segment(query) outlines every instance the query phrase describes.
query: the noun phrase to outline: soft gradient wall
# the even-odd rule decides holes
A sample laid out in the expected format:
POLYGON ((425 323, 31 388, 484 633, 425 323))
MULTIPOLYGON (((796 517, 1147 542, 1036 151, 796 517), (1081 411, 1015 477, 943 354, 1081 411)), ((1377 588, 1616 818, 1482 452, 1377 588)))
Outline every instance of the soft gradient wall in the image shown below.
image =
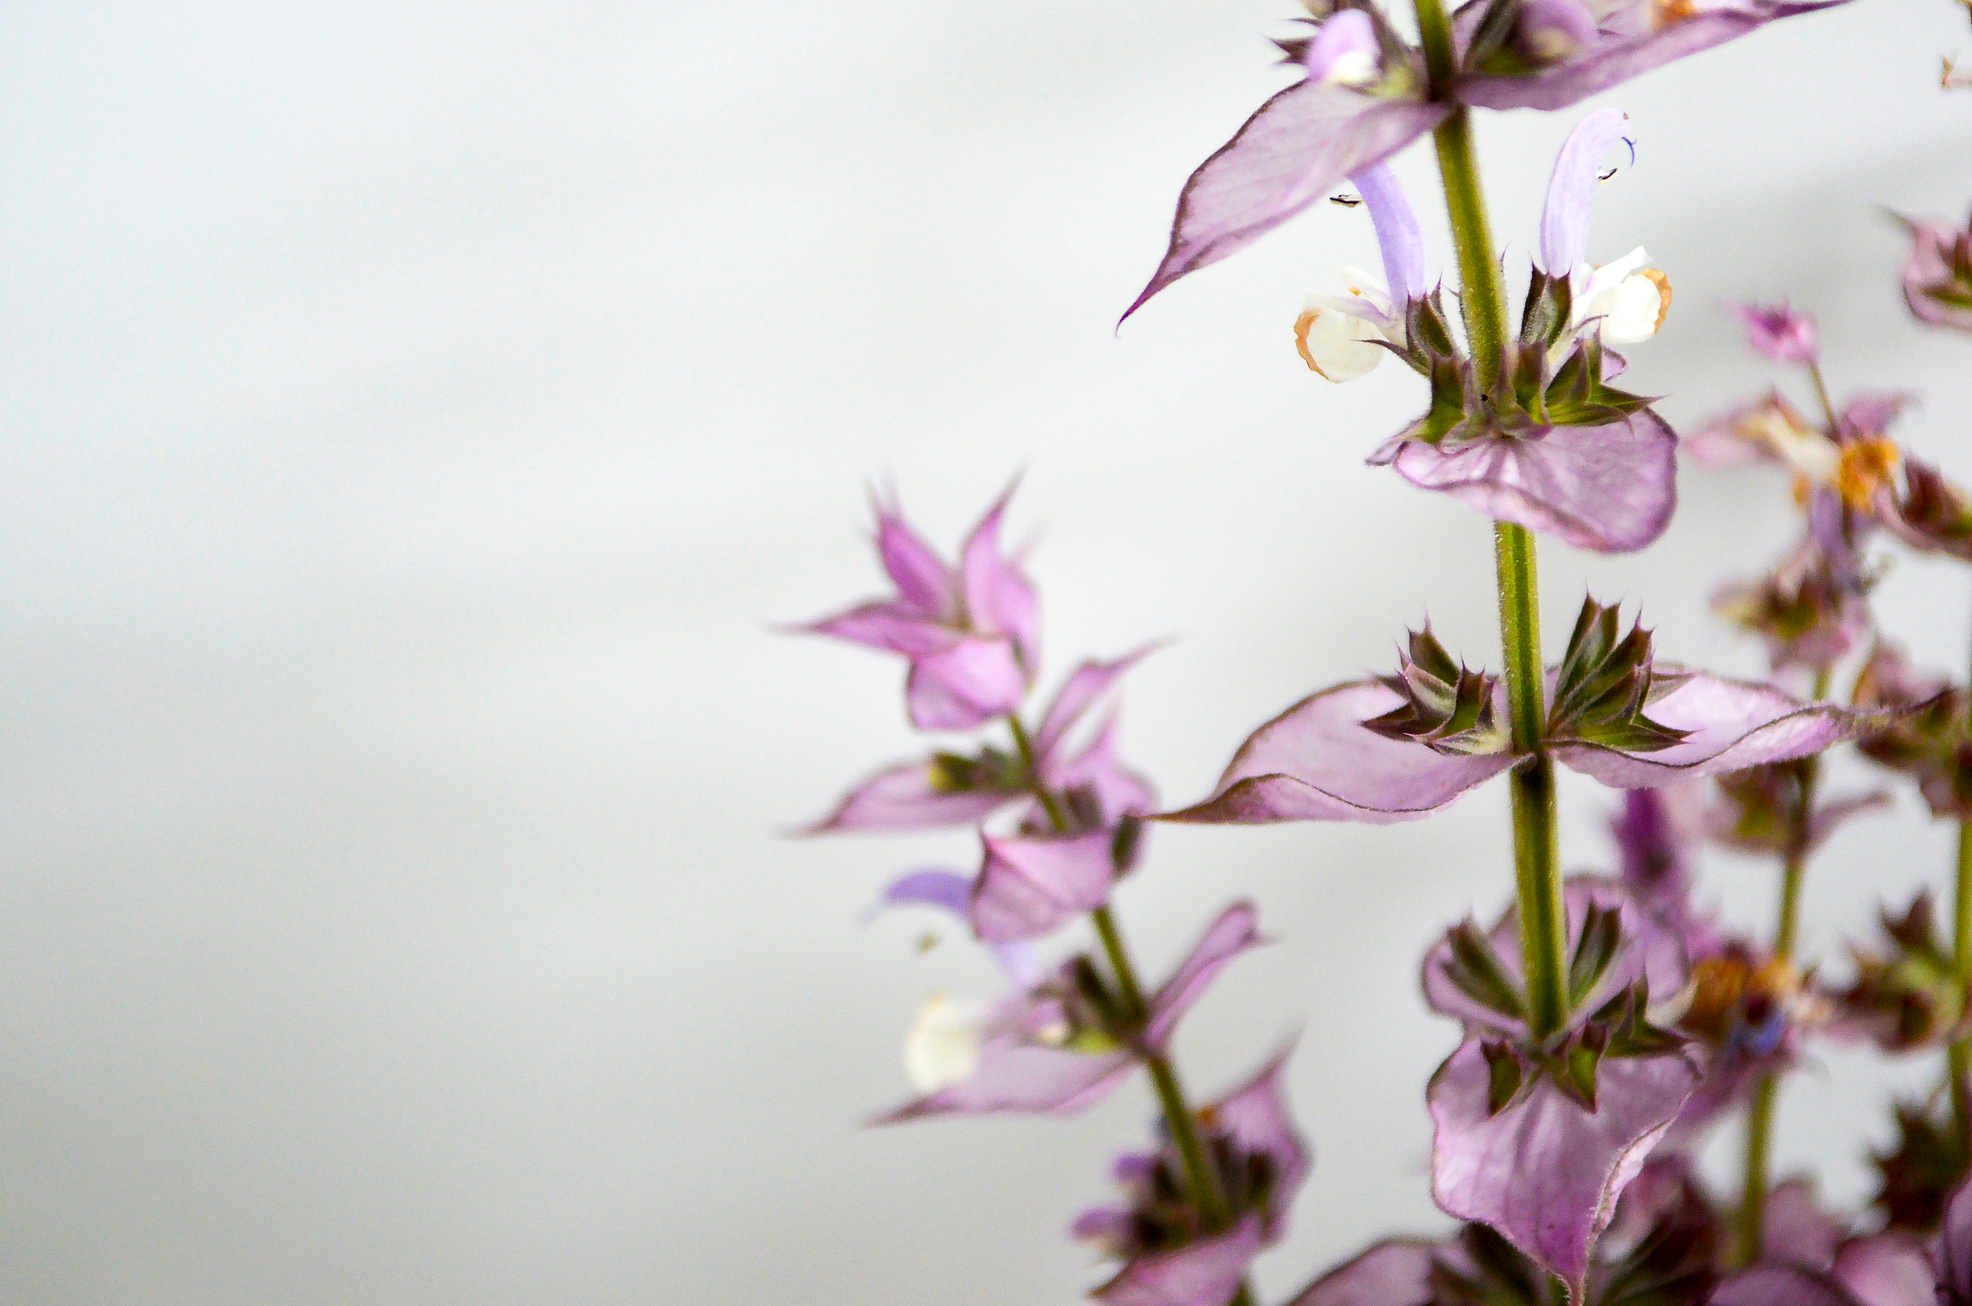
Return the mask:
MULTIPOLYGON (((1486 524, 1361 462, 1421 401, 1399 367, 1339 390, 1309 375, 1288 337, 1302 292, 1376 256, 1363 213, 1321 208, 1111 328, 1156 261, 1178 184, 1271 88, 1289 3, 499 3, 90 5, 79 1, 0 15, 0 386, 0 848, 0 1298, 17 1303, 1070 1303, 1097 1269, 1061 1232, 1152 1109, 1139 1085, 1076 1122, 962 1122, 866 1132, 856 1122, 904 1092, 898 1042, 927 992, 986 993, 993 975, 958 937, 919 957, 916 921, 858 927, 875 888, 902 866, 970 859, 964 835, 799 843, 781 836, 873 764, 909 749, 895 664, 771 629, 873 590, 864 486, 894 476, 917 519, 948 544, 1017 469, 1055 663, 1177 635, 1129 684, 1124 742, 1174 799, 1202 794, 1243 732, 1311 687, 1378 667, 1423 615, 1473 660, 1495 657, 1486 524)), ((1604 99, 1632 114, 1639 158, 1598 194, 1592 254, 1646 245, 1678 293, 1664 336, 1632 352, 1638 381, 1684 422, 1765 381, 1716 307, 1724 297, 1788 294, 1821 317, 1833 385, 1921 387, 1909 443, 1971 479, 1972 345, 1908 323, 1894 284, 1900 241, 1877 207, 1959 214, 1972 199, 1972 99, 1937 90, 1936 58, 1968 37, 1949 0, 1859 0, 1653 74, 1604 99)), ((1160 831, 1118 908, 1146 961, 1160 966, 1228 895, 1255 894, 1278 944, 1232 969, 1180 1037, 1184 1074, 1209 1092, 1299 1029, 1291 1086, 1320 1160, 1291 1237, 1258 1271, 1270 1298, 1381 1231, 1440 1227, 1426 1195, 1423 1080, 1454 1037, 1415 997, 1413 967, 1434 931, 1507 892, 1505 796, 1492 790, 1414 826, 1160 831)), ((1659 545, 1615 561, 1542 546, 1553 640, 1583 589, 1642 602, 1670 653, 1736 670, 1759 662, 1703 611, 1721 572, 1756 568, 1793 529, 1775 477, 1686 475, 1682 513, 1659 545)), ((1794 1080, 1782 1110, 1780 1161, 1824 1163, 1837 1199, 1861 1196, 1885 1084, 1923 1085, 1930 1067, 1831 1056, 1794 1080)), ((1865 927, 1878 894, 1941 878, 1948 839, 1905 804, 1903 819, 1853 827, 1820 860, 1807 896, 1811 952, 1865 927)), ((1570 119, 1517 113, 1479 124, 1497 231, 1524 258, 1549 160, 1570 119)), ((1883 585, 1883 612, 1928 661, 1962 665, 1972 605, 1963 568, 1905 561, 1883 585)), ((1563 794, 1567 862, 1604 861, 1607 794, 1570 776, 1563 794)), ((1768 918, 1772 871, 1714 857, 1710 888, 1746 921, 1768 918)), ((1398 162, 1445 257, 1428 155, 1398 162)))

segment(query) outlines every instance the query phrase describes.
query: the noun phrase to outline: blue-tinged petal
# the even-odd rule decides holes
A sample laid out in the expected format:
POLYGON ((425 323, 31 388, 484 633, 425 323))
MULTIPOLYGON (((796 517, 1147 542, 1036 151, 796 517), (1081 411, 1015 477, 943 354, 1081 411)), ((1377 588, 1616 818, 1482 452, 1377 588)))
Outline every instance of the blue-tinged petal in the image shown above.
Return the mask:
POLYGON ((1378 164, 1353 174, 1351 179, 1368 209, 1381 251, 1387 284, 1394 302, 1399 305, 1409 300, 1423 298, 1428 287, 1423 240, 1419 222, 1398 179, 1387 164, 1378 164))

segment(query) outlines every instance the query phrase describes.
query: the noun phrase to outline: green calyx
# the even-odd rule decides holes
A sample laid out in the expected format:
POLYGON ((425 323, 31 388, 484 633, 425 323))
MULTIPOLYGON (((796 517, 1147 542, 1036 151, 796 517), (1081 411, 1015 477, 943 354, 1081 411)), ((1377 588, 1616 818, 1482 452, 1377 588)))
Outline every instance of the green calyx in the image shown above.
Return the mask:
POLYGON ((928 764, 928 782, 935 792, 945 794, 976 792, 1015 792, 1027 787, 1026 767, 1019 757, 991 747, 986 747, 973 757, 944 751, 934 754, 928 764))
POLYGON ((1510 748, 1510 733, 1498 715, 1494 677, 1468 669, 1451 657, 1427 627, 1409 635, 1407 655, 1402 658, 1398 675, 1380 678, 1383 684, 1404 698, 1396 708, 1363 724, 1385 737, 1424 744, 1437 752, 1457 756, 1504 753, 1510 748))
POLYGON ((1616 607, 1605 607, 1591 598, 1585 599, 1559 671, 1545 734, 1549 741, 1591 743, 1628 752, 1658 751, 1681 742, 1689 733, 1651 720, 1646 714, 1648 706, 1688 678, 1654 671, 1650 635, 1638 623, 1622 636, 1616 607))

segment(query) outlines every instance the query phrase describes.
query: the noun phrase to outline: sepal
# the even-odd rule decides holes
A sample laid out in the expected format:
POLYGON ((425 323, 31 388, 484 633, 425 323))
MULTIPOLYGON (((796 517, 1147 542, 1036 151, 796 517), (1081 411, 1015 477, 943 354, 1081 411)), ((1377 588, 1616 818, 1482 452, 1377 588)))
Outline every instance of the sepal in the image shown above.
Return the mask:
POLYGON ((1635 623, 1627 636, 1620 636, 1618 608, 1602 606, 1591 597, 1585 599, 1557 677, 1546 733, 1550 740, 1597 744, 1631 753, 1660 751, 1682 742, 1691 732, 1663 725, 1645 714, 1650 703, 1677 688, 1688 676, 1659 674, 1653 669, 1651 634, 1635 623))
POLYGON ((1364 722, 1365 727, 1389 739, 1419 743, 1447 756, 1499 755, 1510 749, 1510 734, 1498 717, 1497 682, 1492 676, 1466 668, 1447 653, 1428 627, 1411 635, 1397 675, 1379 678, 1384 685, 1403 699, 1394 709, 1364 722))

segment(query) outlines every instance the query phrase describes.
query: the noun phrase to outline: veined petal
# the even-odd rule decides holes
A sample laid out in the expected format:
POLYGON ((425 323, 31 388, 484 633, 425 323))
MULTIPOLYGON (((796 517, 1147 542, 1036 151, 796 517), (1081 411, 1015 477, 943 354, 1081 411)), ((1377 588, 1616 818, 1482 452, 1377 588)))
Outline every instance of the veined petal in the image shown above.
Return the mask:
POLYGON ((1606 108, 1587 115, 1570 132, 1556 158, 1548 186, 1541 224, 1541 267, 1552 276, 1567 276, 1586 258, 1589 212, 1603 154, 1623 135, 1628 116, 1618 109, 1606 108))
POLYGON ((1490 1072, 1481 1042, 1468 1039, 1434 1075, 1426 1096, 1434 1123, 1433 1194, 1438 1205, 1453 1217, 1484 1222, 1567 1284, 1576 1303, 1582 1301, 1590 1248, 1613 1216, 1616 1201, 1674 1119, 1697 1081, 1696 1071, 1682 1055, 1604 1059, 1597 1071, 1598 1110, 1591 1112, 1563 1094, 1546 1075, 1497 1113, 1490 1113, 1490 1072))
POLYGON ((1076 836, 1004 837, 982 836, 985 852, 981 871, 974 885, 969 915, 978 938, 994 944, 1044 936, 1107 901, 1115 870, 1112 854, 1114 831, 1105 829, 1076 836))
POLYGON ((1618 421, 1594 427, 1558 426, 1538 438, 1481 438, 1450 450, 1420 441, 1404 442, 1390 461, 1401 476, 1421 488, 1445 492, 1489 516, 1555 535, 1576 548, 1605 553, 1636 551, 1655 541, 1667 526, 1675 509, 1675 434, 1652 410, 1644 409, 1618 421))
POLYGON ((1223 1306, 1231 1300, 1261 1246, 1260 1220, 1257 1215, 1248 1217, 1223 1234, 1196 1242, 1176 1250, 1133 1260, 1113 1278, 1089 1294, 1109 1306, 1223 1306))
POLYGON ((1406 98, 1379 98, 1311 78, 1273 95, 1236 135, 1192 174, 1181 194, 1168 249, 1151 281, 1123 316, 1127 318, 1157 293, 1189 273, 1227 257, 1317 201, 1345 178, 1383 160, 1438 124, 1450 111, 1450 106, 1406 98))
POLYGON ((963 637, 909 605, 890 600, 878 600, 864 603, 843 612, 797 628, 800 632, 824 635, 899 654, 914 659, 933 656, 954 646, 963 637))
MULTIPOLYGON (((1826 8, 1843 0, 1776 3, 1772 0, 1741 0, 1705 8, 1656 0, 1632 0, 1605 14, 1599 37, 1575 55, 1531 75, 1470 76, 1461 80, 1456 91, 1462 103, 1497 110, 1517 108, 1558 110, 1657 67, 1723 43, 1775 19, 1826 8), (1651 22, 1650 14, 1660 11, 1668 18, 1668 26, 1651 22), (1633 16, 1628 23, 1611 22, 1611 18, 1633 16)), ((1454 15, 1454 23, 1468 33, 1485 10, 1487 0, 1471 0, 1454 15)))
POLYGON ((1239 902, 1227 907, 1205 932, 1187 957, 1149 999, 1149 1018, 1144 1036, 1147 1046, 1161 1049, 1182 1016, 1206 991, 1226 965, 1243 952, 1267 941, 1257 930, 1257 912, 1251 903, 1239 902))
POLYGON ((903 830, 974 824, 1020 795, 999 790, 942 792, 933 785, 931 767, 924 759, 892 765, 865 780, 844 797, 829 815, 802 831, 809 834, 851 830, 903 830))
POLYGON ((1368 209, 1382 255, 1387 285, 1392 295, 1407 300, 1422 298, 1427 290, 1424 248, 1419 222, 1398 179, 1387 164, 1379 163, 1356 173, 1350 178, 1368 209))
POLYGON ((1349 820, 1380 824, 1418 818, 1515 764, 1518 758, 1510 754, 1447 756, 1419 743, 1391 739, 1364 728, 1362 722, 1387 713, 1403 699, 1376 680, 1347 683, 1310 696, 1260 728, 1242 745, 1208 800, 1157 819, 1203 823, 1262 823, 1292 820, 1349 820))
POLYGON ((949 648, 914 660, 906 684, 907 708, 912 724, 921 730, 969 730, 1017 709, 1026 693, 1027 677, 1010 639, 981 637, 959 637, 949 648))
POLYGON ((1426 1306, 1434 1300, 1431 1283, 1436 1245, 1425 1241, 1396 1239, 1375 1244, 1353 1259, 1327 1272, 1289 1302, 1287 1306, 1426 1306))
POLYGON ((1803 705, 1770 686, 1727 679, 1699 671, 1649 706, 1650 718, 1669 729, 1689 731, 1682 742, 1652 753, 1628 753, 1596 744, 1564 743, 1552 746, 1555 756, 1565 764, 1615 788, 1654 788, 1687 776, 1714 775, 1817 753, 1858 733, 1860 724, 1856 716, 1832 704, 1803 705))
POLYGON ((876 542, 881 562, 905 603, 931 618, 940 619, 954 615, 958 604, 958 587, 955 573, 911 527, 895 506, 879 501, 877 505, 878 525, 876 542))

